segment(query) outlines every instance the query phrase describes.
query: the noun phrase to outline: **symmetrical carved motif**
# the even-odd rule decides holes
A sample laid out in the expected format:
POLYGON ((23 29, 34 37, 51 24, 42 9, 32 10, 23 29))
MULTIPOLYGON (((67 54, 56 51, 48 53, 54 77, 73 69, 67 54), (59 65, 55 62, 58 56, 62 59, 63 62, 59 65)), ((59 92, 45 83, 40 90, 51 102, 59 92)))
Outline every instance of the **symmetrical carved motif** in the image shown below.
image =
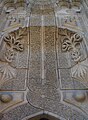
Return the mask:
MULTIPOLYGON (((0 93, 0 120, 24 120, 33 118, 36 115, 42 114, 48 116, 49 114, 51 119, 55 119, 68 120, 87 120, 88 118, 88 103, 88 92, 78 92, 76 89, 73 93, 73 89, 80 88, 85 88, 85 85, 77 78, 82 78, 87 75, 88 69, 88 63, 87 56, 84 48, 83 52, 84 43, 83 38, 76 33, 69 31, 75 29, 75 31, 80 32, 80 24, 76 18, 81 18, 81 15, 74 13, 76 12, 80 12, 80 0, 0 0, 3 2, 3 6, 1 5, 4 9, 1 15, 2 17, 3 12, 6 16, 3 23, 4 24, 6 22, 5 28, 2 24, 1 27, 1 35, 8 32, 9 34, 5 35, 1 41, 0 39, 0 89, 2 90, 0 93), (57 40, 57 33, 59 28, 54 27, 57 26, 63 27, 71 29, 67 30, 61 28, 63 33, 57 40), (29 26, 27 35, 28 36, 24 37, 25 33, 25 29, 24 28, 17 30, 20 26, 29 26), (63 95, 64 90, 66 91, 65 99, 63 95), (72 93, 70 90, 65 90, 66 89, 72 89, 72 93), (74 7, 78 7, 75 10, 74 7), (14 31, 10 33, 10 31, 14 31), (74 106, 70 105, 73 104, 74 106)), ((86 18, 83 14, 82 19, 86 18)), ((82 27, 86 24, 85 22, 82 27)), ((37 117, 40 118, 41 115, 37 117)), ((87 79, 83 82, 87 81, 87 79)), ((45 118, 49 119, 48 117, 45 118)))
POLYGON ((71 60, 73 60, 75 64, 75 66, 74 64, 71 68, 72 73, 72 77, 77 78, 83 78, 86 74, 88 70, 88 62, 86 57, 83 61, 82 58, 82 54, 80 48, 81 50, 81 46, 83 39, 84 38, 80 37, 77 33, 69 33, 65 30, 63 34, 63 39, 61 40, 62 52, 69 52, 69 53, 71 56, 71 60))
POLYGON ((0 73, 2 83, 4 79, 5 80, 11 79, 16 77, 16 69, 11 66, 11 64, 15 56, 15 54, 17 51, 21 52, 25 49, 24 48, 22 41, 23 37, 24 39, 26 27, 25 29, 21 29, 20 27, 20 29, 10 33, 9 34, 4 36, 2 41, 3 43, 2 49, 1 52, 3 50, 4 51, 3 58, 4 59, 0 59, 0 71, 1 75, 0 73))
POLYGON ((86 79, 88 70, 88 60, 87 59, 84 61, 80 62, 79 61, 77 65, 76 63, 75 67, 74 65, 71 70, 72 70, 72 77, 84 79, 86 79))
POLYGON ((15 68, 11 67, 8 63, 1 63, 0 66, 0 72, 2 73, 1 78, 1 80, 7 79, 11 79, 16 77, 16 72, 15 68))

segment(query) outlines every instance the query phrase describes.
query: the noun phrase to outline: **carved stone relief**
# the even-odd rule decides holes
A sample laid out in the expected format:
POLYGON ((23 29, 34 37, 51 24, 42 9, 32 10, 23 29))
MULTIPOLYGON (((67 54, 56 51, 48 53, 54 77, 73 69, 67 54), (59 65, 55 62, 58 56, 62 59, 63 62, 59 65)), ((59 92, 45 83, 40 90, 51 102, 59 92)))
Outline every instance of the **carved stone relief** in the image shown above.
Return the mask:
POLYGON ((24 51, 25 47, 24 49, 24 38, 27 34, 27 29, 25 28, 21 29, 23 28, 21 28, 17 30, 7 34, 2 37, 1 47, 0 62, 0 85, 1 85, 6 81, 13 79, 15 79, 17 77, 17 73, 16 66, 12 65, 13 63, 14 60, 15 62, 16 58, 16 57, 19 51, 19 54, 24 51))
POLYGON ((74 15, 74 12, 71 13, 71 11, 67 10, 67 11, 62 12, 62 14, 60 12, 58 14, 61 14, 59 16, 60 23, 59 23, 61 27, 63 27, 63 28, 67 28, 72 31, 79 32, 79 33, 82 32, 81 26, 80 25, 79 21, 78 21, 78 16, 77 15, 74 15), (63 15, 62 14, 63 14, 63 15))
MULTIPOLYGON (((41 116, 43 115, 48 116, 52 119, 54 118, 58 120, 88 120, 88 91, 86 90, 88 87, 88 74, 87 76, 88 68, 88 58, 87 53, 88 51, 86 41, 87 43, 87 39, 84 40, 83 31, 79 22, 80 20, 81 22, 83 14, 81 10, 80 0, 2 0, 2 5, 0 3, 0 8, 3 4, 3 9, 1 15, 1 25, 3 20, 2 29, 0 24, 1 36, 0 41, 0 120, 31 120, 32 118, 36 119, 36 116, 41 116)), ((87 22, 84 23, 87 24, 87 22)))
POLYGON ((20 103, 24 101, 24 93, 22 92, 0 92, 0 114, 6 110, 6 109, 10 108, 10 107, 20 103))
POLYGON ((58 1, 57 2, 58 6, 60 6, 62 8, 68 8, 72 9, 70 8, 74 9, 72 8, 79 9, 80 9, 81 5, 80 6, 80 1, 78 0, 74 1, 76 0, 69 0, 65 1, 62 0, 58 1))
POLYGON ((19 29, 20 27, 27 27, 25 26, 25 20, 24 17, 26 17, 26 15, 23 14, 20 14, 20 17, 18 17, 19 11, 17 12, 18 14, 15 13, 14 11, 9 14, 9 13, 7 18, 8 19, 5 25, 4 30, 3 30, 4 32, 11 32, 12 28, 13 30, 19 29), (21 16, 21 15, 23 15, 21 16), (23 16, 23 17, 22 16, 23 16))
MULTIPOLYGON (((17 119, 17 114, 19 119, 20 120, 21 120, 27 117, 28 116, 43 110, 48 112, 48 111, 58 116, 58 120, 60 118, 72 120, 75 118, 78 120, 86 120, 87 118, 86 114, 78 109, 79 106, 72 108, 70 105, 72 104, 66 104, 66 100, 65 99, 63 103, 62 96, 62 94, 60 88, 60 78, 57 77, 59 74, 61 78, 61 84, 65 89, 68 87, 65 87, 65 83, 69 83, 68 82, 66 78, 67 76, 69 79, 69 74, 66 74, 66 72, 72 73, 71 74, 69 82, 73 84, 73 77, 78 79, 78 76, 75 77, 75 76, 72 71, 75 66, 81 63, 87 59, 86 51, 85 49, 81 51, 81 49, 84 45, 84 41, 82 37, 76 33, 66 29, 59 28, 47 26, 45 27, 36 26, 32 26, 29 28, 21 28, 7 34, 2 37, 1 48, 0 62, 4 67, 0 66, 1 76, 0 76, 3 82, 1 83, 1 89, 8 90, 14 90, 19 91, 19 90, 23 90, 25 91, 16 93, 15 91, 11 93, 10 92, 6 93, 1 92, 0 97, 0 101, 3 106, 1 109, 2 111, 7 110, 5 114, 3 115, 2 120, 6 120, 7 118, 10 120, 15 120, 15 118, 13 114, 13 110, 16 117, 17 119), (63 64, 60 63, 60 59, 62 63, 63 63, 63 61, 61 55, 64 55, 66 62, 65 61, 64 64, 69 64, 64 68, 63 64), (56 42, 55 34, 56 31, 58 34, 58 39, 56 42), (17 103, 21 103, 22 104, 17 107, 13 106, 17 103), (16 108, 10 109, 12 110, 6 108, 11 106, 11 105, 16 108), (23 88, 19 88, 17 87, 23 84, 24 84, 23 88), (61 70, 64 70, 65 68, 65 70, 63 74, 61 74, 61 70), (63 77, 65 77, 65 81, 63 84, 63 77), (66 60, 67 55, 70 58, 66 60), (14 97, 18 98, 17 101, 14 97), (8 82, 12 80, 12 83, 8 82), (8 89, 8 85, 10 86, 9 89, 8 89), (58 50, 58 55, 57 52, 57 48, 58 50), (22 115, 23 110, 24 114, 22 115), (15 80, 15 84, 13 84, 14 82, 15 80), (15 96, 18 95, 19 97, 15 96), (10 113, 11 117, 9 115, 10 113), (55 55, 57 54, 58 56, 55 55), (60 75, 59 73, 60 70, 60 75), (20 80, 22 79, 23 81, 20 80), (13 88, 10 87, 12 86, 13 88), (23 97, 21 96, 24 95, 23 97), (22 102, 24 101, 25 103, 22 102)), ((75 95, 71 95, 72 99, 74 96, 74 98, 77 102, 81 100, 85 101, 86 98, 83 93, 82 98, 78 98, 82 95, 79 96, 75 95)), ((80 77, 85 74, 80 73, 80 77)), ((78 81, 78 86, 80 82, 81 81, 78 81)), ((69 89, 73 89, 72 87, 69 89)), ((70 84, 67 85, 70 86, 70 84)))
POLYGON ((64 90, 63 94, 63 98, 64 102, 68 103, 66 104, 71 104, 73 106, 78 107, 84 111, 86 114, 88 110, 88 105, 87 107, 88 101, 88 91, 84 90, 70 90, 65 92, 64 90))
MULTIPOLYGON (((63 29, 61 30, 59 30, 58 33, 61 37, 60 40, 61 43, 58 43, 61 44, 61 48, 60 46, 61 50, 60 50, 58 55, 60 54, 65 55, 64 57, 66 61, 65 63, 59 66, 58 66, 60 70, 61 71, 65 69, 66 69, 66 66, 63 65, 67 62, 68 65, 67 66, 67 71, 69 71, 69 75, 71 79, 75 79, 84 84, 85 86, 87 81, 88 75, 87 77, 88 67, 88 62, 87 53, 84 41, 82 37, 76 33, 68 31, 69 30, 63 29), (66 60, 68 56, 68 58, 70 59, 66 60)), ((63 63, 63 58, 61 57, 59 57, 59 63, 62 60, 63 63)), ((59 47, 60 45, 58 46, 59 47)))

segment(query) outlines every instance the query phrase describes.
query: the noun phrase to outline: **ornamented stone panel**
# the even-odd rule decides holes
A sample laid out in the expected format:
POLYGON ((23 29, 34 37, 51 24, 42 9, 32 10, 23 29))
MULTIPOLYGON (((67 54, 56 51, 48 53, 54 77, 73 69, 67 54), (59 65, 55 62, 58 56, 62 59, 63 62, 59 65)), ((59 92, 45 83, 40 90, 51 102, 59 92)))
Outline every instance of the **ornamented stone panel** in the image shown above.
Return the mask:
POLYGON ((3 0, 1 5, 0 3, 0 8, 3 4, 3 9, 2 13, 5 19, 2 26, 0 25, 1 35, 0 42, 0 98, 0 120, 31 120, 32 118, 36 119, 36 117, 48 116, 52 119, 59 120, 88 120, 88 94, 86 89, 88 88, 88 80, 87 82, 88 76, 87 74, 88 70, 88 62, 87 53, 88 51, 86 41, 88 40, 84 38, 83 33, 85 32, 81 29, 81 25, 78 19, 82 20, 80 14, 82 8, 79 0, 66 0, 68 1, 59 0, 3 0))
POLYGON ((58 68, 60 75, 60 77, 62 85, 62 89, 84 89, 88 87, 87 85, 88 85, 87 79, 88 79, 87 73, 88 69, 88 64, 87 51, 86 44, 82 36, 74 32, 70 31, 66 29, 58 29, 58 36, 59 34, 58 41, 58 68))
MULTIPOLYGON (((1 104, 3 103, 3 105, 1 105, 1 111, 7 110, 7 112, 3 115, 1 115, 2 119, 2 120, 6 120, 7 118, 10 120, 15 120, 15 116, 13 115, 12 110, 13 110, 14 114, 18 116, 18 120, 23 119, 28 116, 28 113, 33 114, 36 107, 36 113, 40 110, 48 111, 58 116, 58 119, 62 118, 67 120, 68 119, 74 120, 74 118, 82 120, 87 120, 87 116, 84 110, 84 106, 87 104, 83 101, 85 101, 87 93, 79 94, 80 93, 76 94, 71 93, 69 97, 68 96, 69 91, 65 93, 64 92, 62 93, 60 89, 70 89, 87 88, 86 80, 82 78, 87 75, 87 63, 85 63, 87 60, 87 51, 86 49, 84 40, 82 36, 77 33, 70 31, 70 30, 48 26, 30 26, 32 27, 25 28, 21 28, 19 29, 4 35, 1 40, 1 53, 0 60, 1 64, 0 68, 1 86, 1 90, 15 90, 14 92, 10 92, 8 91, 8 93, 1 92, 0 96, 1 104), (26 115, 25 111, 23 115, 20 110, 24 110, 24 107, 22 106, 26 106, 25 109, 29 108, 33 106, 33 107, 26 115), (73 101, 77 101, 73 104, 77 107, 74 108, 70 106, 71 104, 70 99, 73 98, 73 101), (22 104, 17 107, 13 109, 7 109, 9 107, 13 106, 18 103, 22 104), (81 100, 84 104, 79 108, 79 104, 78 106, 76 102, 80 102, 81 100), (77 64, 80 68, 81 65, 82 63, 82 68, 77 69, 77 64), (19 113, 15 113, 17 110, 18 109, 19 113), (25 90, 22 93, 21 90, 25 90), (9 117, 10 113, 12 117, 9 117), (25 102, 23 105, 23 100, 25 102), (18 91, 17 94, 15 91, 18 91), (18 101, 16 101, 17 99, 18 97, 18 101), (33 113, 29 112, 33 111, 33 113), (22 118, 20 115, 22 114, 22 118), (82 111, 79 110, 82 109, 82 111), (82 79, 84 80, 83 82, 82 79)), ((87 111, 87 106, 86 109, 87 111)))
POLYGON ((38 26, 30 27, 30 54, 29 65, 29 69, 28 74, 29 72, 29 77, 27 82, 27 86, 29 90, 28 95, 27 93, 27 98, 28 102, 31 102, 31 104, 35 105, 35 106, 40 108, 44 108, 44 107, 46 103, 49 99, 54 99, 52 100, 58 99, 59 102, 60 98, 60 95, 57 90, 57 81, 56 66, 56 62, 55 41, 55 34, 56 28, 52 26, 53 27, 45 26, 47 27, 41 26, 43 27, 38 26), (35 32, 35 36, 34 34, 35 32))
POLYGON ((29 49, 28 44, 29 44, 28 37, 27 28, 21 28, 19 29, 9 33, 6 33, 1 39, 1 45, 0 43, 1 48, 0 49, 1 49, 0 58, 0 89, 5 90, 16 90, 20 89, 20 90, 25 88, 25 81, 27 77, 26 74, 27 76, 28 60, 29 49))

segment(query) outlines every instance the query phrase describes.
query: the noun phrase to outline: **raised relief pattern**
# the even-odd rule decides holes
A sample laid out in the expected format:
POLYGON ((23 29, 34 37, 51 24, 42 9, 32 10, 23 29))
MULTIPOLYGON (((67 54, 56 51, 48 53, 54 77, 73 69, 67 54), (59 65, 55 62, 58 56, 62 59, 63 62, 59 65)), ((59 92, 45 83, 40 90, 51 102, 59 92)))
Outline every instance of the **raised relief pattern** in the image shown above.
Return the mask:
POLYGON ((83 43, 83 38, 76 33, 70 33, 66 32, 66 29, 65 32, 63 34, 63 39, 61 41, 62 52, 68 52, 70 55, 71 61, 74 61, 74 65, 71 66, 72 77, 74 78, 81 79, 85 79, 87 74, 88 68, 88 62, 87 58, 82 58, 81 47, 82 41, 83 43))
POLYGON ((24 46, 22 41, 23 37, 24 39, 25 33, 26 28, 23 29, 21 28, 17 30, 8 34, 9 35, 5 35, 2 40, 2 42, 3 46, 1 51, 3 54, 1 55, 0 62, 0 71, 1 83, 5 81, 3 80, 13 79, 11 78, 16 78, 16 68, 12 67, 11 64, 15 57, 15 55, 18 51, 21 52, 24 50, 24 46))

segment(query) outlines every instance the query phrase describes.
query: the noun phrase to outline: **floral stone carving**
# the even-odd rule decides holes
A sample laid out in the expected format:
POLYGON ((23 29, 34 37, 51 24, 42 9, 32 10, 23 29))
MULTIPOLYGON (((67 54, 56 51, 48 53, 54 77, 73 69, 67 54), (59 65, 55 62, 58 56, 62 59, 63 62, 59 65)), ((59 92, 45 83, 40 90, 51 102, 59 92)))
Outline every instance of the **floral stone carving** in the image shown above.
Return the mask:
POLYGON ((83 40, 82 36, 81 38, 77 33, 70 33, 72 32, 68 33, 69 32, 65 30, 63 34, 62 32, 63 36, 63 39, 61 41, 62 52, 68 52, 71 56, 71 60, 73 60, 75 64, 76 65, 71 66, 72 77, 79 79, 79 78, 83 79, 86 75, 88 70, 88 62, 86 57, 84 60, 81 60, 82 56, 82 54, 80 50, 81 49, 81 45, 83 40))
POLYGON ((74 36, 73 34, 70 38, 67 34, 66 38, 63 39, 62 46, 62 51, 66 52, 67 51, 71 51, 71 56, 74 61, 77 62, 80 60, 80 53, 79 48, 81 41, 82 43, 82 39, 78 34, 74 34, 74 36))
POLYGON ((24 30, 20 28, 20 29, 14 32, 12 32, 6 36, 4 37, 4 41, 9 45, 12 50, 14 50, 14 49, 21 52, 21 50, 22 52, 24 48, 23 47, 22 41, 21 41, 23 38, 25 34, 24 31, 26 30, 24 30))
POLYGON ((2 80, 6 80, 11 79, 16 77, 16 68, 13 68, 11 65, 12 62, 14 58, 15 54, 17 51, 21 52, 25 49, 24 48, 22 41, 23 37, 24 39, 25 33, 26 28, 22 29, 21 28, 17 30, 10 33, 2 38, 2 47, 1 51, 3 54, 2 56, 4 57, 0 58, 0 73, 1 73, 0 75, 1 79, 1 83, 5 82, 2 80))

